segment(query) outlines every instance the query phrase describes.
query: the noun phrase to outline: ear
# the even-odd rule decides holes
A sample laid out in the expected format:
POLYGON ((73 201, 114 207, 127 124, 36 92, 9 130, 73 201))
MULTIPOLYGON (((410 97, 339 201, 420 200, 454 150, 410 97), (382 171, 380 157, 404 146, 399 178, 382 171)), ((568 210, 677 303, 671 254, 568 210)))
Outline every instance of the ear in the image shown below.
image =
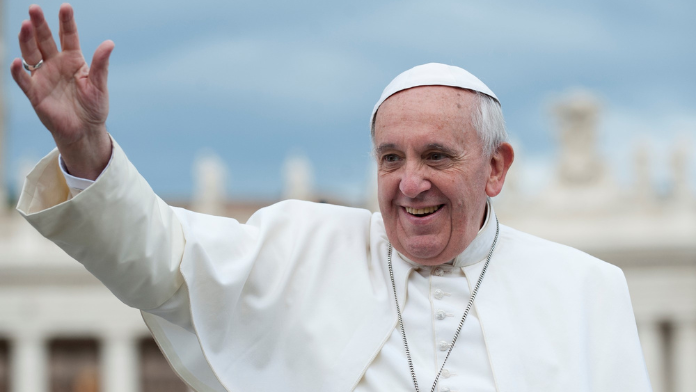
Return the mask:
POLYGON ((508 170, 512 164, 514 159, 514 151, 512 147, 509 143, 502 143, 492 155, 489 162, 491 170, 486 186, 486 194, 490 197, 496 196, 501 192, 508 170))

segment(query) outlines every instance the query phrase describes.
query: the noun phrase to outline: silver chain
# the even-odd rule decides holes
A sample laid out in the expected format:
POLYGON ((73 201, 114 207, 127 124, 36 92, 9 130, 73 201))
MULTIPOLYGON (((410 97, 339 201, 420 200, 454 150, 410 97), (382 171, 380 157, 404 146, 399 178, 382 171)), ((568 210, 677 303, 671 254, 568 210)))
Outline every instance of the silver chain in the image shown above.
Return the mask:
MULTIPOLYGON (((430 392, 434 392, 442 372, 447 361, 459 336, 469 312, 472 306, 489 264, 493 253, 496 246, 499 234, 499 224, 496 216, 496 234, 482 271, 476 284, 473 290, 469 301, 453 338, 452 342, 441 367, 436 376, 430 392)), ((398 324, 400 327, 409 367, 416 392, 420 392, 410 352, 407 341, 400 309, 397 297, 394 277, 392 265, 392 246, 389 242, 388 251, 388 262, 389 270, 394 296, 398 318, 398 324)))

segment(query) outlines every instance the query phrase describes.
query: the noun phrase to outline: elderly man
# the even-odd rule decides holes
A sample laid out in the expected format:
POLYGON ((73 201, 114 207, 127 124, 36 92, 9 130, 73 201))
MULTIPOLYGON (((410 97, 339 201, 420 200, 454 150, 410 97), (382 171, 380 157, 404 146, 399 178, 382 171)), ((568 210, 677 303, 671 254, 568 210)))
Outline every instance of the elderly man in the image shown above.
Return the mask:
POLYGON ((418 391, 650 391, 625 280, 620 270, 588 255, 499 225, 489 199, 500 192, 513 158, 497 98, 481 81, 460 68, 430 63, 404 72, 388 85, 374 109, 371 121, 374 149, 379 169, 379 212, 288 200, 258 211, 246 224, 170 207, 155 195, 104 128, 108 111, 107 66, 113 43, 108 41, 99 46, 89 68, 81 55, 72 9, 64 4, 60 10, 60 34, 62 51, 58 51, 39 6, 30 7, 31 20, 22 24, 19 40, 24 59, 12 62, 12 73, 58 146, 30 172, 17 207, 28 221, 91 271, 124 303, 142 310, 143 317, 176 372, 196 391, 418 391))

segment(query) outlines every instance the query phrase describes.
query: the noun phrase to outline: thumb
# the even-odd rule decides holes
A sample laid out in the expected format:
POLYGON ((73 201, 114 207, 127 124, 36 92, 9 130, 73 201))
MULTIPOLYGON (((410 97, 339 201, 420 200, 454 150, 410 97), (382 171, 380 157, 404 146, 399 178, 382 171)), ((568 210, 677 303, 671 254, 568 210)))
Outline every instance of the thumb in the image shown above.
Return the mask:
POLYGON ((109 59, 115 45, 113 41, 107 40, 100 44, 95 51, 89 72, 89 79, 93 85, 97 87, 100 91, 105 92, 107 89, 107 80, 109 59))

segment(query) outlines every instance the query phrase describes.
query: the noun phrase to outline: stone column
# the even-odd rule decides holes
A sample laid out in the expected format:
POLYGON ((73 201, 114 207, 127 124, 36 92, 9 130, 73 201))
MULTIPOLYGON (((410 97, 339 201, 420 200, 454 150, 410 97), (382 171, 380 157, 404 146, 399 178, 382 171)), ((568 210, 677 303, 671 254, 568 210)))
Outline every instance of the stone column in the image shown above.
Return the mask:
POLYGON ((664 339, 662 335, 662 330, 659 323, 653 320, 646 320, 638 323, 638 328, 640 340, 644 355, 650 379, 653 388, 653 392, 666 392, 665 387, 665 376, 664 339))
POLYGON ((101 380, 102 386, 101 391, 106 392, 136 392, 140 391, 139 375, 138 371, 139 365, 139 360, 137 346, 137 340, 131 336, 117 335, 108 335, 102 340, 101 359, 101 380))
POLYGON ((48 358, 46 344, 45 340, 38 336, 31 335, 23 336, 19 335, 13 342, 10 352, 10 360, 12 376, 11 381, 11 391, 16 392, 44 392, 48 391, 48 374, 47 370, 48 358))
POLYGON ((696 320, 679 320, 675 322, 674 341, 674 356, 673 360, 674 368, 674 392, 691 392, 696 391, 696 320))

